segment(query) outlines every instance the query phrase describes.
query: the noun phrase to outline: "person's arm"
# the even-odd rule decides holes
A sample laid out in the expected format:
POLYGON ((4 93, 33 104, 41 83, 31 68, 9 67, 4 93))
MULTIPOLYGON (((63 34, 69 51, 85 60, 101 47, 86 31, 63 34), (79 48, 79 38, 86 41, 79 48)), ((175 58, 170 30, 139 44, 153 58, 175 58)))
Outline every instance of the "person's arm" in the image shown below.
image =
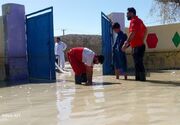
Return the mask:
POLYGON ((147 29, 145 25, 144 24, 145 31, 143 40, 144 42, 147 35, 147 29))
POLYGON ((115 50, 117 46, 119 38, 119 36, 117 36, 115 41, 113 45, 113 50, 115 50))
POLYGON ((91 85, 92 83, 93 70, 93 66, 86 66, 86 70, 87 80, 87 84, 91 85))
POLYGON ((120 48, 122 48, 125 43, 126 42, 128 37, 127 38, 127 34, 123 33, 121 37, 120 48))
POLYGON ((129 47, 130 43, 134 37, 135 35, 135 31, 131 32, 127 40, 124 44, 122 48, 122 51, 124 51, 129 47))
POLYGON ((133 20, 132 22, 131 20, 129 31, 130 33, 128 38, 126 42, 125 41, 123 48, 122 46, 122 51, 125 51, 127 47, 128 48, 130 44, 130 42, 134 39, 137 29, 138 31, 138 25, 136 21, 137 20, 133 20))
POLYGON ((131 32, 127 40, 127 44, 131 44, 130 43, 134 37, 135 35, 135 31, 134 31, 132 32, 131 32))
POLYGON ((64 43, 64 47, 63 50, 65 51, 67 48, 67 44, 63 42, 64 43))

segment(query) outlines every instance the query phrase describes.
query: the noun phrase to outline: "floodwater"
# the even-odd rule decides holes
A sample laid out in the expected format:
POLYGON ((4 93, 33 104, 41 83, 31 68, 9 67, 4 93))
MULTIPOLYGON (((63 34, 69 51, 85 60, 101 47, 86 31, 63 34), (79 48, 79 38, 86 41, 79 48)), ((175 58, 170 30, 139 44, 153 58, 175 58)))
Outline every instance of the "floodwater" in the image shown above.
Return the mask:
POLYGON ((147 82, 135 82, 133 76, 129 81, 120 80, 116 80, 115 77, 109 76, 101 76, 101 68, 95 67, 94 82, 94 86, 76 85, 74 84, 72 74, 69 73, 65 74, 57 74, 58 79, 57 83, 49 84, 36 84, 22 85, 4 88, 0 88, 0 125, 180 125, 180 71, 164 71, 151 73, 151 74, 147 82))

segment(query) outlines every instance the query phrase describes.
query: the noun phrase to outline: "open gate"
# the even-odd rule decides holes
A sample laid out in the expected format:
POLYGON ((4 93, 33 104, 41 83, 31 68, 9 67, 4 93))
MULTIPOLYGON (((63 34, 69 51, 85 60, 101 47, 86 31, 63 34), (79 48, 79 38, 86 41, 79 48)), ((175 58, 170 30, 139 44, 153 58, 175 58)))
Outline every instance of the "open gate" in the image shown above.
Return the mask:
POLYGON ((28 60, 28 64, 30 81, 36 82, 41 81, 53 81, 56 79, 55 70, 55 64, 54 45, 54 40, 53 21, 53 8, 51 7, 26 15, 27 35, 27 46, 28 60))
POLYGON ((103 13, 101 13, 101 17, 102 29, 102 54, 104 55, 105 59, 103 66, 103 75, 110 75, 114 74, 114 69, 112 65, 112 51, 113 37, 112 24, 109 18, 103 13))

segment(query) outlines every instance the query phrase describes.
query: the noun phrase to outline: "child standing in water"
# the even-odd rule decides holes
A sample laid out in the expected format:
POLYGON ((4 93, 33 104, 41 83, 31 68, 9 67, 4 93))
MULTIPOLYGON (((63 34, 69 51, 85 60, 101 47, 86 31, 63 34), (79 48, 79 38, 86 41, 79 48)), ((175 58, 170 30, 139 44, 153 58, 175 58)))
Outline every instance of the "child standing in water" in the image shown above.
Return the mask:
POLYGON ((120 24, 118 23, 114 23, 113 26, 113 31, 118 34, 118 35, 115 42, 113 46, 113 65, 114 63, 115 71, 116 79, 119 79, 119 75, 124 75, 124 79, 127 80, 127 64, 126 53, 121 50, 123 45, 124 45, 124 43, 127 39, 127 35, 121 31, 120 24))

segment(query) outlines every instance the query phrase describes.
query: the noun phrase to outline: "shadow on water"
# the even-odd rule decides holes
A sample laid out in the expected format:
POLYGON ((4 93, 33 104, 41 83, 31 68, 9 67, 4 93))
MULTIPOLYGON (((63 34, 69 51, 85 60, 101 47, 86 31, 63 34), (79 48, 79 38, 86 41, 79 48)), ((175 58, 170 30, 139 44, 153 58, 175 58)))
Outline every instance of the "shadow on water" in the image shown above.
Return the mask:
POLYGON ((146 81, 154 84, 162 84, 171 85, 180 86, 180 81, 175 82, 173 81, 166 81, 152 80, 148 80, 146 81))
POLYGON ((92 86, 105 85, 105 86, 108 85, 121 85, 123 83, 117 83, 105 82, 97 82, 92 84, 94 85, 92 86))
MULTIPOLYGON (((105 82, 93 82, 93 84, 91 85, 86 85, 85 83, 79 84, 76 85, 89 86, 101 86, 104 85, 102 86, 115 85, 119 85, 123 83, 119 83, 105 82)), ((75 84, 76 83, 72 80, 67 80, 64 82, 70 82, 75 84)), ((64 80, 57 80, 57 82, 62 82, 64 80)))
POLYGON ((0 81, 0 88, 9 87, 18 86, 22 85, 26 85, 29 84, 27 85, 34 84, 47 84, 56 83, 56 80, 27 80, 29 81, 25 80, 27 81, 15 81, 17 82, 13 81, 0 81))
MULTIPOLYGON (((75 80, 68 80, 58 79, 56 80, 51 81, 47 80, 31 81, 26 81, 12 82, 8 82, 0 81, 0 88, 9 87, 22 85, 33 84, 46 84, 61 83, 71 83, 75 84, 74 81, 75 80)), ((144 82, 139 82, 144 84, 148 83, 146 82, 153 84, 160 84, 169 85, 176 86, 180 86, 180 81, 170 81, 154 80, 147 80, 144 82)), ((91 85, 87 85, 84 83, 83 83, 79 85, 86 86, 101 86, 116 85, 121 85, 122 83, 105 82, 103 82, 103 81, 101 82, 95 82, 91 85)), ((127 80, 125 81, 132 81, 137 82, 133 79, 129 79, 127 80)))
MULTIPOLYGON (((175 86, 173 85, 177 86, 180 86, 180 81, 175 82, 177 81, 169 81, 155 80, 147 80, 144 82, 140 82, 146 84, 148 82, 154 84, 159 84, 172 85, 175 86)), ((106 86, 111 85, 120 85, 123 83, 119 83, 105 82, 94 82, 93 85, 85 85, 85 82, 84 84, 80 84, 80 85, 85 86, 97 86, 100 85, 98 86, 103 85, 105 86, 108 85, 106 86)), ((61 80, 59 79, 55 82, 60 82, 58 83, 65 82, 69 82, 74 83, 74 81, 72 80, 61 80)), ((139 82, 134 80, 135 79, 127 79, 129 80, 126 80, 123 82, 130 81, 139 82)))
POLYGON ((91 85, 82 84, 82 85, 87 86, 102 86, 115 85, 121 85, 121 83, 117 83, 103 82, 96 82, 91 85))
POLYGON ((127 81, 131 81, 140 82, 146 84, 148 82, 154 84, 159 84, 170 85, 174 85, 172 86, 176 85, 174 86, 180 86, 180 81, 174 82, 176 81, 167 81, 153 80, 148 80, 144 81, 146 82, 136 81, 132 79, 128 79, 127 81))

